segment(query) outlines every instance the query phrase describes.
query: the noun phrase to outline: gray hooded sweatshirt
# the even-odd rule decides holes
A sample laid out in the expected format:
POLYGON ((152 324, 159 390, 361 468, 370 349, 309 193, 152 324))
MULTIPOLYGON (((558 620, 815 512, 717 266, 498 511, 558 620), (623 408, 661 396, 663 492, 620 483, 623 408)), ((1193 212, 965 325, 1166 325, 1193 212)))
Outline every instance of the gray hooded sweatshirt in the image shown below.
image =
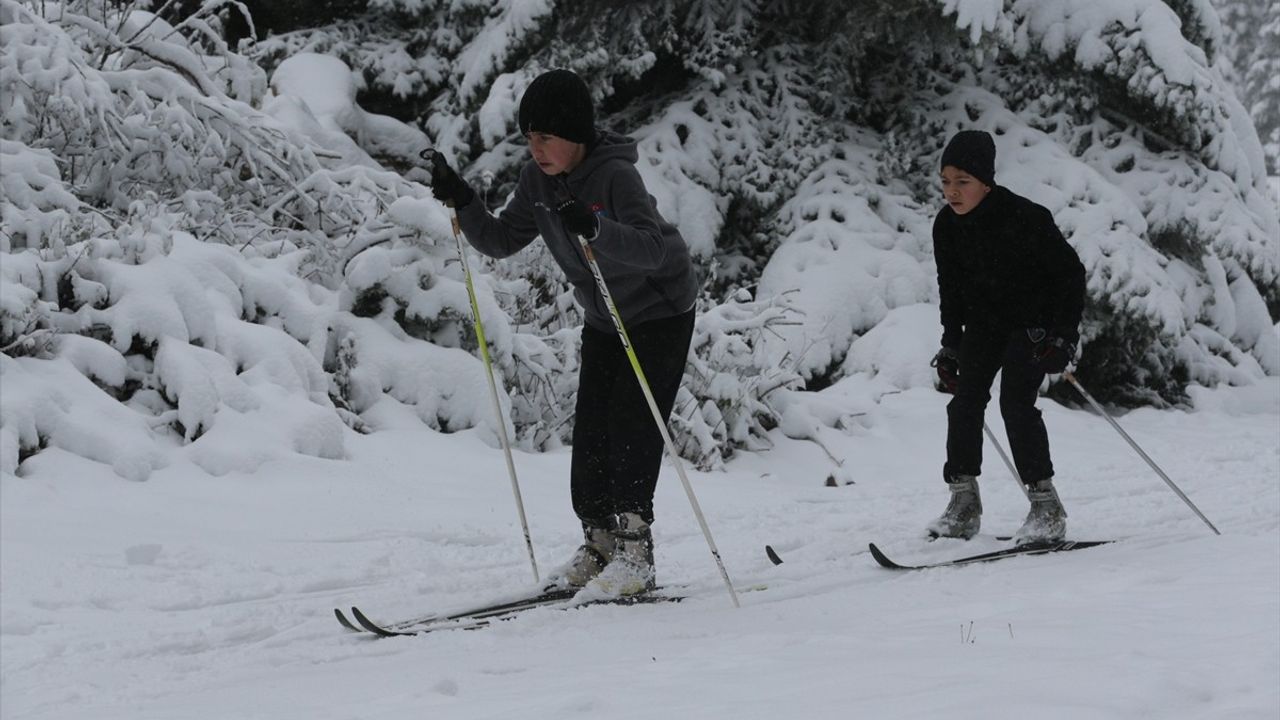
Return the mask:
POLYGON ((522 250, 540 235, 575 289, 575 298, 584 309, 586 322, 598 330, 613 332, 609 310, 594 280, 579 240, 566 231, 555 208, 571 196, 595 211, 600 229, 590 244, 610 292, 626 325, 675 316, 692 308, 698 287, 688 249, 678 230, 658 213, 655 199, 648 193, 635 166, 638 156, 636 140, 614 133, 598 130, 599 140, 577 168, 566 174, 548 177, 532 159, 524 165, 513 197, 496 219, 480 202, 474 200, 458 211, 459 222, 469 243, 483 254, 500 259, 522 250))

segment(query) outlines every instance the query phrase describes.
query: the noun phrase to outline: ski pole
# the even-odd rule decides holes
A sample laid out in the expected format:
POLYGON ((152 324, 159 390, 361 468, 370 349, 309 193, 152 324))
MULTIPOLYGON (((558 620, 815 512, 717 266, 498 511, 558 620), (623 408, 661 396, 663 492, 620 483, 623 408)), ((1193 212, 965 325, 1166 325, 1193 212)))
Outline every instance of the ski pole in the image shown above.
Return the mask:
MULTIPOLYGON (((463 241, 456 209, 451 201, 446 203, 450 210, 453 235, 457 244, 459 257, 463 271, 480 352, 485 369, 497 422, 498 431, 503 449, 510 478, 516 506, 535 582, 541 582, 537 565, 511 450, 510 443, 500 402, 473 280, 463 241)), ((429 152, 434 160, 434 151, 428 150, 422 153, 424 159, 429 152)))
POLYGON ((986 434, 996 449, 998 453, 1012 474, 1014 478, 1024 495, 1028 495, 1028 491, 1013 463, 986 422, 984 420, 983 427, 986 434))
POLYGON ((1106 419, 1109 423, 1166 483, 1199 517, 1215 534, 1222 535, 1219 531, 1190 499, 1101 406, 1085 389, 1076 379, 1070 371, 1062 373, 1064 377, 1075 387, 1094 409, 1106 419))
POLYGON ((610 313, 611 317, 663 440, 668 453, 676 469, 692 508, 735 607, 741 607, 738 598, 689 480, 686 474, 667 427, 628 336, 616 305, 613 300, 590 245, 586 239, 578 236, 588 264, 610 313))

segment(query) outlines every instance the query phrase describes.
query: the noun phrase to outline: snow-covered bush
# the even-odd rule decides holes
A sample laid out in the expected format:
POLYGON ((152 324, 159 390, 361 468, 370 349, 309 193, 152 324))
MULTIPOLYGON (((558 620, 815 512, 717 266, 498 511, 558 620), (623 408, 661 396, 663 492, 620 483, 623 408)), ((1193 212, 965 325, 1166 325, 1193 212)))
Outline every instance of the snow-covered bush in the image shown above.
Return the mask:
MULTIPOLYGON (((532 78, 549 67, 572 67, 588 79, 604 124, 640 140, 640 171, 664 215, 677 222, 692 248, 704 285, 693 351, 673 421, 681 451, 701 467, 715 467, 739 449, 765 446, 772 429, 819 443, 826 432, 857 432, 879 394, 928 382, 929 310, 936 299, 930 235, 939 152, 953 131, 976 126, 997 136, 997 180, 1049 207, 1088 270, 1088 300, 1077 376, 1105 400, 1157 404, 1182 401, 1187 384, 1248 383, 1280 372, 1280 232, 1257 132, 1271 85, 1238 75, 1264 105, 1245 108, 1225 81, 1233 41, 1207 0, 1069 0, 762 3, 755 0, 659 0, 652 3, 372 0, 356 19, 229 46, 224 23, 244 21, 244 5, 226 0, 174 3, 0 2, 0 340, 5 388, 0 468, 8 472, 45 447, 68 449, 137 479, 180 458, 220 473, 249 468, 281 451, 340 457, 345 428, 374 432, 403 407, 442 432, 477 426, 492 439, 494 423, 448 211, 429 197, 416 153, 431 145, 452 159, 495 210, 507 199, 526 151, 514 127, 519 98, 532 78), (102 405, 121 437, 84 434, 78 418, 102 405), (15 382, 48 391, 10 392, 15 382)), ((568 441, 576 390, 580 313, 551 257, 539 244, 501 263, 471 256, 475 287, 507 421, 524 447, 547 448, 568 441)))
MULTIPOLYGON (((128 5, 70 1, 59 5, 0 0, 0 150, 4 170, 0 203, 0 344, 5 355, 2 471, 15 472, 21 460, 50 446, 110 464, 123 476, 140 480, 178 455, 216 474, 252 468, 284 451, 340 458, 345 431, 328 393, 330 381, 322 366, 329 340, 328 303, 345 263, 360 250, 419 232, 395 221, 373 221, 397 196, 423 192, 380 167, 354 168, 324 164, 330 151, 256 108, 266 97, 266 72, 249 59, 230 51, 210 23, 213 11, 228 4, 208 1, 199 12, 173 24, 128 5)), ((402 137, 422 137, 401 124, 402 137)))
POLYGON ((1181 399, 1186 382, 1239 383, 1280 370, 1274 333, 1262 331, 1275 322, 1262 307, 1280 303, 1278 229, 1275 205, 1266 196, 1264 155, 1245 111, 1213 63, 1222 32, 1209 5, 1131 0, 1123 3, 1023 3, 1006 11, 962 2, 957 20, 991 43, 1009 62, 977 70, 985 86, 999 92, 1000 98, 950 97, 940 109, 952 117, 951 128, 975 125, 996 131, 1002 152, 1017 155, 1013 168, 998 158, 996 175, 1049 207, 1087 265, 1090 302, 1084 330, 1086 345, 1077 376, 1111 396, 1146 402, 1181 399), (1048 141, 1070 151, 1037 160, 1031 149, 1048 141))
POLYGON ((1278 308, 1276 207, 1265 196, 1261 147, 1243 106, 1223 81, 1216 59, 1225 43, 1215 8, 1202 0, 1097 2, 926 0, 897 4, 820 2, 784 7, 748 1, 676 0, 639 4, 591 2, 552 9, 550 3, 498 3, 485 7, 381 0, 362 24, 302 31, 266 42, 259 51, 266 61, 305 49, 324 49, 363 69, 364 96, 402 103, 476 177, 497 178, 490 204, 501 203, 523 154, 513 129, 516 102, 530 79, 546 67, 569 66, 587 77, 604 112, 603 123, 634 133, 641 141, 643 174, 664 213, 678 222, 698 257, 708 264, 708 291, 725 298, 741 286, 769 296, 786 291, 801 320, 768 343, 775 358, 801 358, 796 368, 813 388, 838 380, 850 344, 894 309, 934 297, 929 222, 936 207, 936 161, 948 135, 965 126, 997 132, 1000 181, 1050 207, 1089 267, 1089 311, 1078 375, 1105 398, 1143 402, 1179 401, 1186 382, 1233 382, 1280 370, 1262 307, 1278 308), (1209 291, 1216 261, 1241 304, 1209 291))
POLYGON ((4 384, 5 472, 15 472, 19 460, 46 447, 56 447, 111 465, 121 476, 140 480, 168 463, 174 450, 189 444, 182 456, 215 474, 251 469, 283 451, 339 458, 343 453, 342 426, 327 395, 328 379, 309 345, 323 347, 327 326, 319 306, 310 302, 306 281, 297 277, 295 257, 245 259, 236 248, 201 241, 174 226, 182 217, 158 211, 148 215, 140 210, 109 236, 75 243, 45 260, 33 250, 6 255, 1 276, 5 338, 15 338, 5 350, 4 384))
POLYGON ((739 290, 720 304, 705 303, 697 318, 686 377, 678 395, 671 424, 677 433, 680 453, 703 469, 716 469, 738 449, 761 449, 768 446, 767 434, 781 423, 774 399, 782 392, 799 389, 803 384, 800 374, 794 370, 794 362, 780 367, 764 348, 765 339, 787 325, 795 315, 784 294, 762 301, 753 300, 747 291, 739 290))

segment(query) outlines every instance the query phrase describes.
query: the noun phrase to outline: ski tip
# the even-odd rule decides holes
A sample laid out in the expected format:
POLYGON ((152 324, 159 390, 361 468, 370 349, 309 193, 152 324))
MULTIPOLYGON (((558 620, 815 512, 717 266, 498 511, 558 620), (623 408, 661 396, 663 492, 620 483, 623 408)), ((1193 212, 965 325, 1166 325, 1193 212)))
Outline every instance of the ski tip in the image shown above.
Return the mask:
POLYGON ((1117 541, 1113 540, 1077 540, 1075 541, 1063 541, 1061 549, 1067 550, 1076 549, 1084 549, 1112 543, 1117 541))
POLYGON ((383 637, 392 637, 417 634, 410 632, 404 632, 392 631, 382 627, 368 619, 358 608, 353 606, 351 609, 351 614, 362 627, 370 632, 383 637))
POLYGON ((765 545, 765 552, 769 559, 775 566, 783 564, 783 561, 780 557, 770 545, 765 545))
POLYGON ((363 632, 363 630, 351 622, 339 608, 334 608, 334 613, 338 622, 345 628, 348 630, 356 632, 363 632))
POLYGON ((902 567, 891 560, 873 543, 869 543, 869 551, 877 563, 883 567, 887 568, 896 569, 902 567))

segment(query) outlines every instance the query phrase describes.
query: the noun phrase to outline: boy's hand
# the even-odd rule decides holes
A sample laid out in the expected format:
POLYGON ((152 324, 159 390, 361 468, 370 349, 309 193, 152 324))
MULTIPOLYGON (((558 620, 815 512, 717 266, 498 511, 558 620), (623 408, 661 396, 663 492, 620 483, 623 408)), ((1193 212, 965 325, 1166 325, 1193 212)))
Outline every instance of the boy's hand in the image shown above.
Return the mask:
POLYGON ((1074 358, 1076 349, 1073 343, 1059 336, 1050 335, 1032 347, 1033 363, 1046 374, 1058 374, 1063 372, 1074 358))
POLYGON ((571 198, 559 204, 556 209, 566 230, 589 241, 594 240, 598 232, 598 221, 595 215, 584 205, 577 200, 571 198))
POLYGON ((958 390, 959 370, 959 355, 953 348, 943 347, 938 351, 929 364, 936 369, 939 382, 938 390, 952 395, 958 390))
POLYGON ((461 208, 469 204, 474 197, 475 193, 470 187, 449 165, 441 153, 431 151, 424 151, 423 156, 431 162, 431 188, 433 196, 438 200, 455 208, 461 208))

